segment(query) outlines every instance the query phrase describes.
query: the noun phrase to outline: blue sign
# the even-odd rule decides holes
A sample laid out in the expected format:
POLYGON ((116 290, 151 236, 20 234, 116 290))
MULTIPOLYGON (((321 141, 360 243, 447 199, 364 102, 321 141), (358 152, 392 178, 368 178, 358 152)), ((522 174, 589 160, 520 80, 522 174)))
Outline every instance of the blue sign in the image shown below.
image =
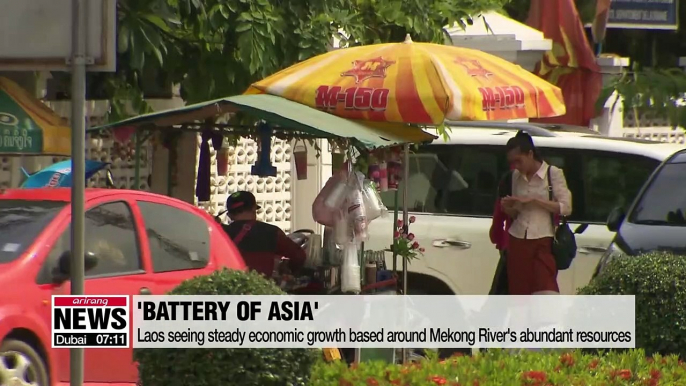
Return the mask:
POLYGON ((649 29, 672 30, 678 29, 678 0, 611 0, 611 3, 607 28, 638 29, 649 29))

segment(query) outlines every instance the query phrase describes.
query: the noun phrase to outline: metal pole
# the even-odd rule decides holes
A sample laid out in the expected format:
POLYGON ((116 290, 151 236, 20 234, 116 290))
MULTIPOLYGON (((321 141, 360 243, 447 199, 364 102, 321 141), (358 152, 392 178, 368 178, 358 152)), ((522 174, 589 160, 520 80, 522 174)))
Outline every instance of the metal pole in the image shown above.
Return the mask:
MULTIPOLYGON (((84 207, 85 181, 85 114, 86 84, 86 0, 72 0, 72 55, 71 62, 72 70, 71 89, 72 162, 71 217, 71 260, 70 264, 71 284, 71 295, 84 295, 84 260, 85 256, 84 239, 84 207)), ((84 353, 82 348, 71 348, 70 353, 70 386, 83 386, 83 377, 84 353)))
MULTIPOLYGON (((409 225, 408 201, 409 187, 408 181, 409 177, 409 144, 404 145, 404 158, 403 163, 404 167, 403 182, 403 226, 408 227, 409 225)), ((407 295, 407 259, 403 257, 402 264, 402 276, 403 296, 407 295)), ((408 351, 404 347, 402 350, 402 363, 405 364, 408 360, 408 351)))
MULTIPOLYGON (((398 189, 396 189, 394 193, 394 214, 392 232, 393 235, 395 231, 397 226, 398 214, 398 206, 399 202, 398 197, 399 196, 398 189)), ((397 274, 397 251, 393 250, 392 270, 394 274, 397 274)))

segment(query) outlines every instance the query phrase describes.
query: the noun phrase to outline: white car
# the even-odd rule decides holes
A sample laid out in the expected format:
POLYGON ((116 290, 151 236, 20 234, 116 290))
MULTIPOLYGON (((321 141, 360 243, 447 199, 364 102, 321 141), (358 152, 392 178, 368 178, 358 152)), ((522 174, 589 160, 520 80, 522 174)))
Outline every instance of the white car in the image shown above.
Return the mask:
MULTIPOLYGON (((684 148, 680 145, 632 139, 604 137, 584 128, 569 126, 483 122, 451 123, 450 140, 438 139, 429 145, 423 145, 410 156, 408 207, 417 220, 410 228, 420 245, 426 249, 424 255, 408 264, 408 292, 418 294, 488 294, 499 257, 489 235, 498 182, 509 169, 504 145, 522 128, 531 134, 537 147, 546 161, 563 169, 573 197, 573 213, 569 220, 573 231, 581 224, 589 225, 582 234, 577 235, 578 253, 571 267, 559 273, 558 278, 561 294, 572 294, 590 281, 597 263, 615 236, 606 227, 607 216, 614 207, 630 205, 640 188, 659 164, 675 152, 684 148)), ((370 225, 369 240, 365 245, 366 250, 382 250, 392 244, 393 216, 375 220, 370 225)), ((382 197, 388 209, 394 208, 394 192, 383 192, 382 197)), ((387 252, 387 266, 392 269, 392 259, 387 252)), ((401 271, 402 261, 397 258, 397 269, 401 271)), ((397 201, 402 209, 402 192, 397 201)))

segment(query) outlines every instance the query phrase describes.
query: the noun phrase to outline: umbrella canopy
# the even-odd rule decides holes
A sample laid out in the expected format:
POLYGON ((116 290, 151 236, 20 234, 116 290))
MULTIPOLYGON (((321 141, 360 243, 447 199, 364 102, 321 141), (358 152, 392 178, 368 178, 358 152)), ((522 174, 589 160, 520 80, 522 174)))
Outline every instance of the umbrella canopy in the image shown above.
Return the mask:
POLYGON ((110 128, 143 127, 165 127, 188 124, 214 117, 220 117, 228 113, 243 111, 253 116, 277 125, 283 128, 325 138, 337 137, 354 138, 368 148, 387 146, 409 142, 421 142, 430 141, 436 138, 418 128, 405 125, 361 122, 346 120, 280 97, 269 95, 240 95, 199 103, 169 110, 142 115, 106 125, 91 128, 87 131, 98 131, 110 128))
POLYGON ((69 156, 71 152, 70 130, 65 119, 58 115, 14 82, 6 78, 0 78, 0 154, 35 155, 50 155, 69 156))
POLYGON ((451 46, 425 43, 413 43, 409 36, 404 43, 382 44, 340 49, 306 60, 251 85, 245 94, 269 94, 278 96, 349 119, 433 125, 440 125, 446 120, 460 121, 469 120, 499 120, 558 116, 566 113, 561 90, 517 65, 492 55, 476 50, 451 46))
MULTIPOLYGON (((24 182, 21 187, 26 188, 64 187, 71 187, 72 183, 71 164, 71 160, 66 160, 52 165, 37 172, 29 176, 24 182)), ((90 178, 99 171, 106 167, 108 163, 90 160, 86 160, 85 168, 86 172, 86 179, 90 178)))

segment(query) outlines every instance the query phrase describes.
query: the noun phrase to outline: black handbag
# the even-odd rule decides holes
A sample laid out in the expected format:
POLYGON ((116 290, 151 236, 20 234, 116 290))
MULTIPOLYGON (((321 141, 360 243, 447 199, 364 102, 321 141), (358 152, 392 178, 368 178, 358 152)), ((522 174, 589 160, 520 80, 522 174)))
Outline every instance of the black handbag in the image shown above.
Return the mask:
MULTIPOLYGON (((561 216, 561 222, 558 224, 555 223, 555 216, 551 213, 551 220, 554 232, 554 237, 552 245, 552 253, 555 259, 558 270, 566 270, 571 266, 577 252, 577 245, 575 235, 568 224, 565 216, 561 216)), ((550 176, 550 165, 547 170, 549 200, 553 201, 554 197, 554 193, 550 176)))

